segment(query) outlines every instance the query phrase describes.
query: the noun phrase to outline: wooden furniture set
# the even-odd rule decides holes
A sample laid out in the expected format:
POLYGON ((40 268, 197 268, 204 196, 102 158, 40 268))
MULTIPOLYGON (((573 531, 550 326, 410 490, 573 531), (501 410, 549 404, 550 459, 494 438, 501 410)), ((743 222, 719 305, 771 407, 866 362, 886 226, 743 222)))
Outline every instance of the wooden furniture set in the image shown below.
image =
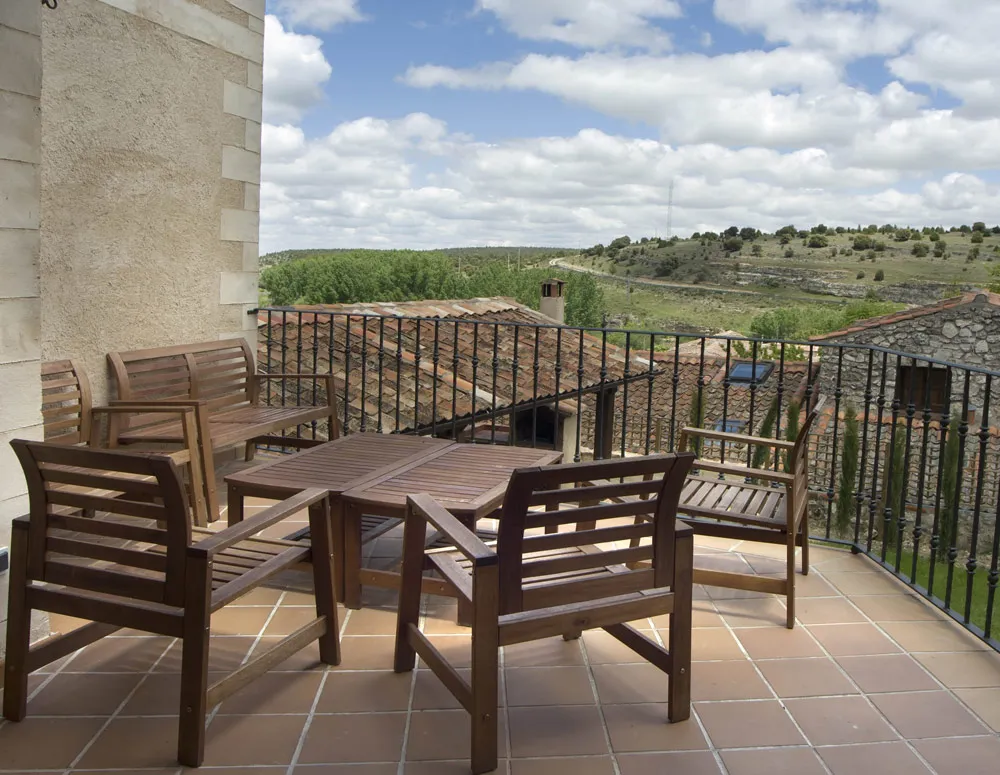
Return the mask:
POLYGON ((699 428, 684 428, 680 434, 679 449, 684 452, 691 437, 698 437, 723 442, 768 447, 782 454, 787 464, 784 470, 756 469, 730 463, 712 461, 699 457, 695 466, 701 474, 689 477, 681 497, 679 514, 698 534, 774 544, 786 545, 786 572, 784 578, 777 579, 754 574, 695 568, 694 583, 784 595, 786 599, 786 627, 792 630, 795 618, 795 547, 801 547, 801 573, 807 575, 809 567, 808 502, 809 494, 808 469, 808 436, 818 413, 814 410, 808 414, 794 441, 718 432, 699 428))
POLYGON ((417 653, 472 716, 472 772, 490 772, 497 764, 498 647, 556 635, 573 638, 586 629, 601 628, 669 675, 668 718, 675 722, 689 717, 692 583, 785 594, 790 628, 794 622, 795 549, 802 547, 802 573, 808 572, 807 442, 815 411, 792 442, 689 428, 682 430, 679 453, 556 466, 560 453, 516 447, 484 446, 416 436, 360 434, 339 438, 333 379, 325 376, 326 403, 317 407, 265 407, 258 403, 263 379, 305 379, 314 375, 255 375, 249 349, 243 340, 110 354, 119 396, 109 407, 93 408, 86 376, 72 360, 46 364, 42 375, 47 442, 12 441, 28 482, 31 513, 14 521, 3 714, 13 721, 25 717, 29 673, 125 626, 183 640, 178 760, 199 767, 204 755, 206 714, 217 703, 317 638, 323 663, 339 664, 337 599, 359 608, 363 584, 400 589, 394 669, 412 671, 417 653), (207 670, 209 615, 283 571, 303 563, 311 564, 316 590, 316 618, 275 647, 210 687, 207 670), (215 450, 241 445, 250 459, 256 442, 284 429, 320 420, 328 422, 331 441, 229 476, 229 527, 215 533, 198 526, 218 514, 213 467, 215 450), (787 578, 777 579, 693 568, 694 533, 787 545, 787 578), (418 629, 420 595, 426 593, 455 595, 472 628, 472 672, 467 682, 418 629), (704 460, 684 451, 693 436, 731 443, 768 446, 785 454, 787 473, 704 460), (404 522, 404 549, 401 573, 362 568, 362 546, 404 522), (31 610, 47 611, 91 620, 79 629, 29 647, 31 610), (309 531, 283 540, 256 538, 257 533, 308 507, 309 531), (637 618, 670 615, 667 650, 626 624, 637 618), (95 416, 107 421, 109 446, 166 444, 170 454, 100 449, 95 416), (497 541, 486 544, 474 530, 484 516, 499 519, 497 541), (248 495, 281 501, 245 520, 243 501, 248 495), (185 489, 179 465, 189 473, 185 489))

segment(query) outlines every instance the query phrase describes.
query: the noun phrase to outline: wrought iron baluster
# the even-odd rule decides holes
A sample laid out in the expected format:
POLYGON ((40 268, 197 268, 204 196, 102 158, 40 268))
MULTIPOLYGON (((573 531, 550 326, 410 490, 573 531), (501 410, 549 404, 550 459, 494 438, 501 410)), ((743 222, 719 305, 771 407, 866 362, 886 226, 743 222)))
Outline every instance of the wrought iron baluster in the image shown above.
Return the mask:
POLYGON ((906 407, 906 416, 905 425, 906 429, 903 466, 902 485, 898 494, 898 508, 896 534, 898 538, 896 546, 895 571, 899 575, 902 559, 902 552, 905 535, 907 494, 910 484, 911 446, 912 442, 913 422, 916 411, 914 390, 917 374, 916 359, 911 359, 910 374, 906 407))
POLYGON ((471 362, 472 370, 471 391, 472 413, 472 422, 470 434, 470 440, 475 442, 476 426, 476 419, 478 415, 477 398, 478 383, 479 347, 479 322, 473 322, 473 352, 471 362))
POLYGON ((496 445, 497 398, 498 376, 500 360, 499 359, 499 323, 494 323, 493 328, 492 367, 491 417, 491 424, 490 443, 496 445))
POLYGON ((349 434, 350 404, 351 352, 351 314, 346 314, 345 318, 344 349, 345 398, 343 411, 344 415, 343 428, 345 434, 349 434))
POLYGON ((509 436, 508 443, 514 445, 517 441, 517 430, 516 425, 517 413, 514 408, 518 405, 519 351, 520 338, 519 334, 521 326, 518 323, 513 326, 514 335, 513 340, 513 355, 511 364, 512 378, 512 391, 509 419, 509 436))
POLYGON ((452 439, 457 441, 458 431, 458 420, 457 399, 458 389, 457 384, 460 366, 459 346, 460 342, 460 323, 456 320, 454 323, 453 342, 452 365, 452 404, 451 408, 452 418, 452 439))
MULTIPOLYGON (((732 340, 727 339, 726 344, 725 367, 725 374, 723 378, 723 400, 722 423, 721 431, 725 432, 728 430, 729 408, 729 400, 731 384, 731 362, 732 340)), ((720 462, 725 464, 726 454, 726 440, 720 440, 720 462)), ((716 477, 722 481, 725 477, 724 473, 719 472, 716 477)), ((750 457, 751 452, 748 446, 748 457, 747 464, 750 465, 750 457)), ((748 434, 753 434, 753 427, 746 429, 748 434)))
POLYGON ((923 534, 923 513, 925 490, 927 475, 929 438, 930 428, 933 417, 931 410, 931 363, 928 362, 924 374, 924 402, 922 418, 923 422, 921 443, 920 464, 918 475, 916 510, 914 519, 913 538, 913 549, 910 576, 912 581, 917 581, 918 562, 923 534))
POLYGON ((368 339, 368 315, 362 315, 361 348, 360 356, 361 364, 361 396, 360 431, 364 433, 367 429, 367 365, 368 355, 367 351, 368 339))
POLYGON ((871 495, 869 503, 869 529, 867 551, 872 552, 873 533, 878 507, 878 479, 881 448, 881 442, 883 419, 886 402, 886 382, 888 363, 888 353, 884 351, 882 355, 881 376, 878 396, 876 401, 877 409, 875 439, 873 450, 873 468, 871 484, 871 495))
MULTIPOLYGON (((532 377, 533 381, 532 400, 532 448, 537 448, 538 397, 539 374, 540 368, 539 358, 540 350, 540 327, 534 327, 534 333, 533 354, 532 377)), ((559 422, 558 413, 555 419, 557 427, 559 422)))
MULTIPOLYGON (((779 371, 776 386, 776 410, 775 439, 781 439, 781 427, 783 408, 783 399, 785 388, 785 342, 782 341, 779 346, 779 371)), ((775 471, 779 471, 780 467, 779 462, 780 454, 776 454, 774 459, 775 471)))
MULTIPOLYGON (((319 370, 318 365, 319 349, 320 327, 320 321, 318 316, 313 315, 312 370, 312 405, 316 406, 318 402, 318 388, 319 382, 318 378, 319 370)), ((311 420, 312 432, 312 439, 317 440, 318 420, 311 420)))
MULTIPOLYGON (((865 390, 863 398, 863 422, 861 430, 861 451, 859 463, 859 476, 855 498, 855 512, 854 545, 860 548, 861 512, 864 504, 866 488, 866 478, 870 419, 873 394, 874 349, 868 349, 865 390)), ((866 544, 869 551, 872 543, 872 527, 869 522, 866 544)), ((836 454, 835 449, 831 454, 836 454)))
POLYGON ((627 414, 628 408, 629 388, 631 376, 631 332, 626 331, 625 336, 625 361, 623 369, 623 392, 621 425, 620 448, 620 456, 625 459, 627 444, 628 418, 627 414))
MULTIPOLYGON (((576 423, 576 448, 574 458, 574 462, 580 462, 581 458, 582 432, 582 407, 583 387, 585 368, 584 351, 585 335, 582 327, 579 331, 579 338, 578 345, 579 349, 577 373, 577 400, 576 423)), ((596 458, 598 450, 595 448, 594 454, 596 458)), ((597 447, 597 441, 595 438, 595 447, 597 447)))
POLYGON ((825 536, 828 540, 831 536, 834 498, 838 468, 837 464, 839 457, 837 453, 838 449, 841 402, 843 394, 843 370, 844 350, 843 346, 837 346, 837 371, 835 379, 832 448, 833 452, 830 462, 830 475, 826 497, 827 502, 825 536))
POLYGON ((992 377, 988 373, 985 378, 983 407, 979 433, 979 457, 977 469, 977 477, 969 551, 966 562, 967 579, 963 620, 966 625, 970 624, 973 595, 976 585, 976 574, 978 563, 977 557, 984 483, 986 471, 986 458, 990 436, 989 418, 992 377))
POLYGON ((437 420, 439 377, 440 345, 440 319, 435 319, 433 326, 433 334, 434 338, 432 355, 433 373, 432 396, 432 412, 431 435, 437 437, 437 420))
MULTIPOLYGON (((674 350, 673 371, 671 385, 671 410, 669 436, 670 436, 670 451, 675 451, 675 436, 677 420, 677 405, 678 391, 680 379, 679 372, 679 359, 680 335, 674 337, 674 350)), ((653 375, 650 373, 649 386, 650 399, 649 403, 650 409, 652 406, 652 385, 653 375)), ((652 369, 653 359, 653 353, 651 349, 650 356, 650 369, 652 369)), ((647 421, 647 431, 651 430, 647 421)))
POLYGON ((402 318, 397 318, 396 323, 395 382, 395 406, 394 433, 401 433, 401 403, 403 360, 403 322, 402 318))
POLYGON ((379 367, 378 382, 378 393, 377 432, 383 433, 383 417, 384 383, 385 345, 385 317, 380 315, 379 320, 378 369, 379 367))
POLYGON ((940 424, 938 451, 938 465, 935 502, 930 543, 930 557, 928 575, 927 594, 929 598, 933 598, 937 564, 942 547, 942 529, 947 526, 948 518, 942 519, 943 482, 945 477, 945 465, 947 453, 947 445, 951 434, 957 433, 958 428, 951 428, 952 401, 951 390, 951 370, 948 366, 946 402, 941 415, 940 424))
POLYGON ((555 372, 555 396, 554 407, 555 421, 561 429, 565 427, 559 412, 560 401, 562 364, 562 341, 563 327, 556 327, 556 361, 554 370, 555 372))
POLYGON ((413 420, 413 431, 416 432, 421 428, 420 417, 420 383, 422 356, 421 335, 424 322, 422 318, 416 321, 416 327, 414 353, 414 397, 413 420))
POLYGON ((971 372, 965 370, 961 411, 959 430, 958 474, 956 480, 952 506, 951 521, 951 534, 947 550, 947 560, 948 564, 945 597, 944 601, 947 609, 952 609, 951 601, 954 589, 954 577, 955 565, 958 555, 959 514, 961 509, 962 494, 963 490, 962 484, 965 471, 965 458, 969 428, 969 413, 971 372))

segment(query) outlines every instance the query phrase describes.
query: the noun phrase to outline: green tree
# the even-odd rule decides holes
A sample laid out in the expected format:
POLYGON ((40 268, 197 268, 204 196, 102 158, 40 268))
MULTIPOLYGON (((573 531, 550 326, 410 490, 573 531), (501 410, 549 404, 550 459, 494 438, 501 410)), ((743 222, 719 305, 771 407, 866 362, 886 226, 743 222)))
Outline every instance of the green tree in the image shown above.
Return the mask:
POLYGON ((879 282, 884 281, 885 277, 884 270, 878 269, 875 273, 873 279, 875 282, 879 282))
POLYGON ((920 257, 926 257, 929 253, 929 249, 927 245, 921 243, 917 243, 912 246, 911 252, 913 256, 920 257))
POLYGON ((814 234, 808 238, 807 247, 812 248, 826 248, 828 245, 828 238, 823 234, 814 234))
POLYGON ((974 244, 982 244, 984 241, 984 237, 981 231, 976 231, 971 237, 970 242, 974 244))
MULTIPOLYGON (((775 396, 769 406, 758 432, 755 435, 762 438, 773 438, 774 432, 774 428, 778 414, 778 403, 777 396, 775 396)), ((751 467, 758 469, 764 469, 769 466, 771 457, 771 448, 761 445, 757 445, 753 447, 751 461, 751 467)))
MULTIPOLYGON (((696 390, 693 396, 689 411, 688 423, 689 427, 698 428, 702 428, 703 416, 703 395, 701 390, 696 390)), ((700 456, 702 448, 702 439, 697 436, 692 436, 690 442, 689 451, 693 452, 696 456, 700 456)))
POLYGON ((843 537, 847 535, 852 516, 855 512, 855 490, 859 458, 859 425, 856 409, 849 403, 845 408, 844 428, 840 462, 840 475, 836 505, 835 523, 839 534, 843 537))
MULTIPOLYGON (((801 422, 801 404, 797 401, 791 401, 786 410, 786 425, 785 436, 786 440, 793 442, 797 439, 800 430, 801 422)), ((791 458, 790 453, 786 453, 784 457, 784 469, 786 473, 791 473, 791 458)))
POLYGON ((905 498, 901 512, 900 501, 903 496, 906 485, 905 454, 906 450, 905 427, 902 423, 897 423, 894 440, 891 449, 891 462, 885 469, 882 498, 878 510, 879 515, 882 520, 881 525, 883 532, 883 545, 894 547, 898 538, 898 524, 901 519, 905 519, 905 498), (885 525, 884 518, 888 510, 889 516, 889 524, 885 525))
POLYGON ((754 243, 751 248, 751 254, 755 257, 763 257, 763 250, 762 246, 758 243, 754 243))
POLYGON ((736 236, 732 236, 727 238, 723 244, 724 250, 728 253, 735 253, 740 251, 744 245, 743 240, 736 236))
POLYGON ((972 227, 972 231, 975 232, 982 233, 986 231, 986 226, 984 222, 975 222, 972 227))

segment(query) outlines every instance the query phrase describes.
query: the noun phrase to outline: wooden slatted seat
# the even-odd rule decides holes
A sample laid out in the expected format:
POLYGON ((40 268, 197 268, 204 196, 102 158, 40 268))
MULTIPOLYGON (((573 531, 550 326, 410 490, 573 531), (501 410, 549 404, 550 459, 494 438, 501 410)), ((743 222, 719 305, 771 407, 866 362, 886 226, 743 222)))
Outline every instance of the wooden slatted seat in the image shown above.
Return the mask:
MULTIPOLYGON (((214 453, 225 448, 243 447, 248 460, 252 458, 258 441, 277 440, 286 445, 297 441, 276 437, 281 431, 325 420, 330 440, 340 435, 333 375, 297 374, 255 374, 252 350, 246 340, 240 339, 206 342, 107 354, 116 384, 117 400, 111 404, 125 403, 170 406, 188 405, 194 408, 209 512, 215 520, 219 513, 214 470, 214 453), (261 386, 268 379, 315 381, 325 391, 325 402, 320 405, 269 406, 260 404, 261 386)), ((183 438, 181 424, 158 413, 133 414, 115 419, 110 436, 112 446, 142 443, 177 444, 183 438)))
POLYGON ((194 525, 206 525, 209 518, 208 504, 202 470, 202 460, 198 452, 194 411, 193 407, 148 407, 144 405, 123 403, 113 407, 93 407, 90 381, 83 366, 73 358, 43 363, 41 367, 43 432, 46 441, 58 444, 108 446, 107 435, 111 417, 124 417, 137 414, 158 416, 161 422, 177 427, 175 443, 181 447, 168 453, 173 460, 188 472, 189 494, 194 525))
POLYGON ((317 638, 322 662, 335 665, 340 659, 330 517, 326 490, 310 489, 217 533, 192 527, 187 517, 186 495, 174 461, 164 456, 15 440, 11 443, 23 467, 29 490, 30 514, 13 522, 3 717, 20 722, 27 712, 28 674, 125 626, 183 640, 178 758, 181 764, 198 767, 204 756, 206 713, 216 704, 317 638), (314 572, 317 617, 272 648, 215 683, 208 685, 208 651, 211 614, 285 570, 308 560, 314 572), (29 647, 31 610, 47 611, 90 620, 89 624, 29 647), (309 545, 258 538, 256 533, 308 507, 312 539, 309 545), (83 508, 98 512, 90 519, 78 515, 83 508))
POLYGON ((499 520, 499 532, 495 546, 488 545, 428 494, 410 495, 404 530, 404 551, 394 665, 396 672, 413 670, 417 654, 472 716, 472 768, 474 775, 493 771, 497 765, 498 647, 560 635, 572 639, 588 629, 601 628, 669 675, 668 720, 679 723, 690 715, 690 683, 693 532, 676 518, 678 498, 694 457, 686 453, 517 469, 509 480, 499 520), (439 573, 453 588, 461 604, 469 607, 472 630, 472 675, 468 682, 418 629, 422 575, 426 569, 439 573), (669 614, 669 650, 628 625, 628 621, 669 614), (451 542, 451 550, 426 550, 424 546, 428 523, 451 542), (610 499, 635 493, 647 496, 616 502, 610 499), (602 479, 609 483, 583 487, 576 483, 602 479))
POLYGON ((694 568, 694 583, 785 595, 787 608, 786 627, 793 629, 795 616, 795 547, 802 547, 801 572, 806 575, 809 567, 808 512, 808 435, 817 415, 815 409, 807 417, 794 441, 725 433, 697 428, 682 428, 678 448, 684 450, 693 436, 727 443, 769 447, 785 454, 788 471, 762 470, 698 457, 694 467, 700 472, 689 477, 680 498, 679 514, 698 534, 786 545, 786 578, 778 579, 745 573, 694 568))

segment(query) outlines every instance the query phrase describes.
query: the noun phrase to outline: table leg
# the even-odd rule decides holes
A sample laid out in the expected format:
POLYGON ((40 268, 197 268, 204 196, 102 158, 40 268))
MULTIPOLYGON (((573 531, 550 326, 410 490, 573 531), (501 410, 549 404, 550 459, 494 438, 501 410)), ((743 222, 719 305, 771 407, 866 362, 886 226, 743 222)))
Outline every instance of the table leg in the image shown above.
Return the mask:
POLYGON ((243 521, 244 517, 244 495, 241 489, 237 486, 233 484, 228 484, 227 507, 227 522, 230 526, 243 521))
POLYGON ((330 497, 331 538, 333 545, 333 552, 337 562, 335 581, 336 597, 339 602, 345 602, 345 570, 347 563, 345 544, 345 530, 344 507, 339 498, 330 497))
POLYGON ((359 507, 345 503, 343 508, 344 540, 344 555, 343 565, 344 587, 344 605, 350 609, 360 609, 362 589, 360 574, 362 562, 362 547, 361 543, 362 515, 359 507))

